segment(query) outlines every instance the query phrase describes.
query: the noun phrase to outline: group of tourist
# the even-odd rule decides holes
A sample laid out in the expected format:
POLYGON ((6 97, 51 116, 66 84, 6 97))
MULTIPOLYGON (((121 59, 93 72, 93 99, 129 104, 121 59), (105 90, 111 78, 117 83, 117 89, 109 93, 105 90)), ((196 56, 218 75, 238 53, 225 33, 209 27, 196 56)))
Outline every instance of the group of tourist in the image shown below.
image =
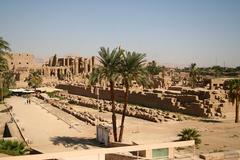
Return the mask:
POLYGON ((29 98, 28 97, 26 103, 29 104, 31 104, 31 99, 29 98))

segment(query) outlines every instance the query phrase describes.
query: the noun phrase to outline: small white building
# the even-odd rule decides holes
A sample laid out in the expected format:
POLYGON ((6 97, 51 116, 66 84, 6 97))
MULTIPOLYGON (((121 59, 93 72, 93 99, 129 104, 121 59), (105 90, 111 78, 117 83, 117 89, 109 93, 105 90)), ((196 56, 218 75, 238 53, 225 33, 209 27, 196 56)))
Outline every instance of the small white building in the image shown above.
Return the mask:
POLYGON ((110 142, 111 142, 112 132, 112 126, 108 125, 99 124, 98 126, 97 124, 96 131, 97 134, 95 135, 98 137, 96 137, 99 142, 104 144, 105 146, 109 146, 110 142))

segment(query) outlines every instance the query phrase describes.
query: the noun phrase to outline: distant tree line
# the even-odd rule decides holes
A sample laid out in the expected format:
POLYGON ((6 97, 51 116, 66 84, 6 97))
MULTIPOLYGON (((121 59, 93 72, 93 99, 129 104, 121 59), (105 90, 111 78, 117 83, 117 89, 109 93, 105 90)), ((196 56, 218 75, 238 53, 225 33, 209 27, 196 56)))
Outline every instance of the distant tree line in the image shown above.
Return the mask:
MULTIPOLYGON (((220 66, 216 65, 218 66, 206 67, 198 67, 198 73, 201 75, 208 75, 217 77, 224 76, 236 76, 240 75, 240 66, 234 67, 224 67, 220 66)), ((177 69, 180 71, 186 72, 190 72, 191 70, 191 65, 190 67, 186 67, 182 69, 177 69)))

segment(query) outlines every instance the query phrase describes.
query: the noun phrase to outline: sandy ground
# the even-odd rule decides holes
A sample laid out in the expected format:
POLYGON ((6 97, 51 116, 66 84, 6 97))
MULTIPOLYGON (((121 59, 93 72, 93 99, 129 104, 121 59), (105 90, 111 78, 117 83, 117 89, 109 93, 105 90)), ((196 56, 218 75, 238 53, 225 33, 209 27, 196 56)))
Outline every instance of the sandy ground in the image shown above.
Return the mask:
MULTIPOLYGON (((6 122, 10 121, 10 117, 9 114, 5 113, 0 113, 0 138, 2 138, 4 132, 5 124, 6 122)), ((0 106, 0 107, 4 107, 2 106, 0 106)))
MULTIPOLYGON (((5 125, 6 122, 10 121, 10 115, 9 114, 4 112, 0 112, 0 140, 3 136, 5 125)), ((8 157, 9 155, 1 153, 0 152, 0 157, 8 157)), ((0 110, 6 109, 4 108, 6 107, 2 104, 0 104, 0 110)))
MULTIPOLYGON (((25 103, 25 99, 18 97, 12 97, 6 101, 13 106, 13 110, 19 120, 19 125, 24 127, 24 135, 33 141, 32 146, 40 148, 43 150, 48 152, 53 151, 61 151, 67 149, 95 147, 96 143, 92 140, 95 138, 95 127, 84 123, 76 119, 72 116, 40 100, 37 100, 37 105, 34 101, 31 105, 25 103), (71 124, 75 127, 70 129, 68 124, 71 124), (62 120, 58 120, 57 116, 61 117, 62 120), (53 140, 54 136, 56 140, 53 140), (55 145, 56 143, 61 145, 55 145), (64 144, 69 146, 63 146, 64 144)), ((201 135, 202 143, 196 151, 196 153, 204 153, 224 151, 240 149, 240 124, 234 124, 234 108, 230 104, 227 109, 227 119, 216 120, 195 118, 179 122, 173 122, 155 123, 131 117, 126 117, 125 125, 124 140, 126 142, 135 142, 140 144, 165 142, 174 141, 178 139, 177 135, 182 129, 187 127, 196 128, 200 131, 201 135)), ((94 114, 98 114, 106 119, 111 120, 111 113, 109 112, 100 113, 96 110, 82 106, 70 105, 74 108, 83 111, 87 111, 94 114)), ((120 123, 120 115, 117 115, 118 121, 118 126, 120 123)))
MULTIPOLYGON (((178 140, 177 134, 184 128, 197 128, 200 132, 202 136, 202 143, 196 151, 199 153, 205 153, 212 152, 233 150, 240 149, 240 123, 235 125, 234 120, 234 107, 229 104, 225 110, 227 113, 227 119, 218 119, 216 120, 200 118, 192 118, 189 120, 178 122, 172 122, 156 123, 143 120, 131 117, 126 117, 124 137, 124 141, 129 142, 135 142, 141 144, 151 143, 166 142, 178 140)), ((98 114, 106 119, 111 120, 111 112, 99 113, 93 109, 81 106, 71 105, 76 109, 83 111, 87 111, 96 114, 98 114)), ((120 124, 121 115, 117 115, 118 125, 120 124)))
POLYGON ((30 104, 26 104, 26 99, 19 97, 12 97, 6 100, 9 105, 14 106, 12 112, 19 126, 22 130, 24 136, 26 140, 30 142, 30 146, 35 149, 45 153, 49 152, 66 151, 80 149, 85 149, 93 147, 95 143, 92 142, 95 135, 91 134, 87 137, 83 132, 87 127, 85 124, 78 120, 79 122, 78 130, 74 128, 70 128, 69 125, 44 109, 39 105, 33 102, 30 104))

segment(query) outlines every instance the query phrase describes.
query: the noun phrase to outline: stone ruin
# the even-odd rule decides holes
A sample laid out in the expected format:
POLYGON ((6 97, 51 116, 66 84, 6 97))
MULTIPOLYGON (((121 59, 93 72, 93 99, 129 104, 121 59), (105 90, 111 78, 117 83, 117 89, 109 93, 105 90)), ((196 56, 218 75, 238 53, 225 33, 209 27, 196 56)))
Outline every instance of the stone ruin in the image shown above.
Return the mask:
POLYGON ((48 103, 57 108, 63 111, 72 115, 78 119, 82 121, 92 125, 95 126, 97 125, 97 120, 102 123, 107 123, 109 124, 112 123, 99 116, 91 114, 91 113, 84 111, 85 112, 78 111, 73 108, 64 102, 54 99, 50 98, 46 98, 46 96, 42 96, 40 93, 38 96, 37 94, 37 98, 43 99, 44 100, 48 103))
POLYGON ((96 60, 94 56, 90 57, 91 58, 77 57, 71 56, 59 58, 55 55, 55 58, 53 57, 49 59, 49 62, 43 65, 41 71, 42 75, 49 78, 55 78, 60 80, 64 79, 73 80, 74 77, 79 76, 82 78, 84 78, 93 71, 93 70, 96 65, 96 60), (65 77, 67 78, 62 78, 65 77))
MULTIPOLYGON (((146 89, 141 92, 136 92, 132 91, 129 95, 129 103, 150 108, 161 109, 161 110, 174 112, 201 117, 224 117, 223 109, 226 101, 226 96, 225 91, 221 90, 217 91, 202 89, 193 89, 185 87, 180 87, 174 86, 176 87, 171 87, 167 90, 157 89, 146 89)), ((61 85, 57 85, 57 88, 69 91, 68 93, 86 97, 97 98, 97 95, 94 94, 91 87, 63 84, 59 84, 61 85)), ((107 89, 99 88, 99 99, 110 100, 110 93, 108 87, 107 89)), ((124 89, 115 89, 115 97, 117 102, 124 102, 124 89)))
POLYGON ((226 95, 225 91, 221 90, 216 91, 212 90, 208 90, 199 88, 198 89, 194 89, 183 87, 170 87, 169 90, 164 92, 164 97, 170 97, 175 98, 175 102, 178 103, 179 108, 183 113, 197 116, 206 117, 224 117, 223 108, 226 101, 226 95))
MULTIPOLYGON (((187 118, 183 116, 178 114, 167 112, 155 109, 148 108, 130 104, 127 108, 126 115, 132 117, 143 119, 143 120, 147 120, 153 122, 160 122, 177 121, 181 121, 187 118)), ((68 100, 68 102, 74 104, 100 110, 101 111, 106 111, 111 112, 112 109, 111 102, 107 100, 99 100, 92 98, 74 95, 71 95, 64 92, 60 92, 56 94, 63 98, 68 100)), ((116 113, 122 114, 123 108, 123 104, 121 103, 116 103, 115 105, 116 109, 116 113)))

